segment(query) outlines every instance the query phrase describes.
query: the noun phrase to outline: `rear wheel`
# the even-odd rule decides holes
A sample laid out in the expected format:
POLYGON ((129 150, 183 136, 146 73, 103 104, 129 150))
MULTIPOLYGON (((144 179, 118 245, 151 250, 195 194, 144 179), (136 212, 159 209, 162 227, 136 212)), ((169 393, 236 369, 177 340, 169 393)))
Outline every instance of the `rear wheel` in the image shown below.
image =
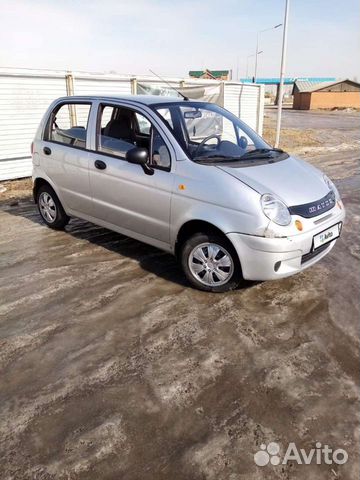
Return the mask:
POLYGON ((66 214, 56 194, 50 185, 44 184, 39 189, 37 195, 37 203, 40 215, 47 226, 54 229, 62 229, 66 226, 69 221, 69 217, 66 214))
POLYGON ((223 292, 234 289, 240 285, 242 279, 240 263, 236 252, 231 244, 226 238, 216 234, 202 233, 197 233, 186 240, 181 250, 181 262, 185 275, 192 285, 201 290, 215 292, 223 292))

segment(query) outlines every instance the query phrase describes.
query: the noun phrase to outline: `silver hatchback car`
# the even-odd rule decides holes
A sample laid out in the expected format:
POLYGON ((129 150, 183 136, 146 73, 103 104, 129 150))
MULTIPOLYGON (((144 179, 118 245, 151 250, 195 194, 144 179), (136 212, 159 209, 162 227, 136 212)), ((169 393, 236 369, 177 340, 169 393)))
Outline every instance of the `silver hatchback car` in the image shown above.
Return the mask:
POLYGON ((147 243, 174 254, 178 257, 187 278, 193 286, 206 291, 220 292, 236 288, 242 280, 270 280, 290 276, 314 264, 332 249, 341 232, 345 211, 337 189, 329 178, 311 165, 269 145, 240 119, 215 104, 154 96, 104 97, 88 96, 59 98, 49 107, 38 129, 32 146, 34 197, 43 220, 50 228, 63 229, 71 216, 78 217, 147 243))

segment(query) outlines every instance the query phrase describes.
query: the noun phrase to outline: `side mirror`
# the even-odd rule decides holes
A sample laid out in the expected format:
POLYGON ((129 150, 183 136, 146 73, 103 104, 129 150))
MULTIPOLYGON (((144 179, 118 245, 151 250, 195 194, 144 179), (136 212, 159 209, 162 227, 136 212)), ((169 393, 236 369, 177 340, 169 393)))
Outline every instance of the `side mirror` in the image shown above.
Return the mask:
POLYGON ((239 144, 240 148, 244 149, 244 150, 246 149, 248 145, 248 141, 246 137, 245 136, 241 136, 239 140, 239 144))
POLYGON ((147 149, 145 148, 136 147, 131 149, 126 153, 126 159, 129 163, 141 165, 143 169, 146 174, 151 175, 154 173, 154 170, 150 167, 148 163, 149 159, 149 153, 147 149))
POLYGON ((138 148, 137 147, 130 149, 126 154, 126 160, 130 163, 136 164, 143 165, 148 162, 149 157, 148 150, 145 148, 138 148))

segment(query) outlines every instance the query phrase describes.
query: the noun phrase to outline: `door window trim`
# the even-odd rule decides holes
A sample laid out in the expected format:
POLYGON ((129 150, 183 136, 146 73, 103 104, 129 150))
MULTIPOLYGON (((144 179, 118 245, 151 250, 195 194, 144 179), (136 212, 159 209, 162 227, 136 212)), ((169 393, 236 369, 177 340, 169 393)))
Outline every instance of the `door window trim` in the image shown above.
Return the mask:
POLYGON ((50 143, 88 152, 92 150, 88 148, 87 149, 89 132, 88 128, 90 121, 91 111, 94 104, 92 100, 81 100, 69 101, 63 100, 55 105, 55 106, 51 111, 47 120, 44 128, 42 134, 42 140, 50 143), (87 105, 90 107, 87 122, 86 134, 85 147, 82 147, 64 143, 49 138, 49 133, 54 116, 64 105, 87 105))
MULTIPOLYGON (((169 167, 164 167, 162 166, 149 164, 150 167, 154 169, 159 170, 170 172, 173 163, 172 158, 172 154, 170 149, 164 139, 164 135, 162 134, 154 123, 153 119, 149 118, 149 116, 132 105, 103 101, 101 99, 97 105, 96 119, 95 136, 95 150, 89 150, 99 155, 105 156, 117 159, 117 160, 126 161, 126 158, 99 150, 99 143, 98 132, 101 131, 101 116, 103 108, 105 107, 122 108, 133 111, 143 116, 150 122, 151 126, 155 128, 161 137, 169 153, 170 163, 169 167)), ((149 156, 152 150, 153 137, 153 133, 151 133, 150 138, 150 147, 149 156)))

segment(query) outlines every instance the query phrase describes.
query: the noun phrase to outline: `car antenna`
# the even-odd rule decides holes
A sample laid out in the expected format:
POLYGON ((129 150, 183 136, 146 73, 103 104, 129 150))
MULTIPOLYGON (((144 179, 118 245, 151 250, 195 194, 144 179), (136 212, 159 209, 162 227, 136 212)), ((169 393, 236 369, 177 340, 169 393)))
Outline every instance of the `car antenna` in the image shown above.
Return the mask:
POLYGON ((153 71, 150 68, 149 71, 163 82, 168 85, 171 89, 175 90, 185 101, 189 101, 189 98, 182 93, 178 90, 172 85, 164 79, 158 75, 153 71))

